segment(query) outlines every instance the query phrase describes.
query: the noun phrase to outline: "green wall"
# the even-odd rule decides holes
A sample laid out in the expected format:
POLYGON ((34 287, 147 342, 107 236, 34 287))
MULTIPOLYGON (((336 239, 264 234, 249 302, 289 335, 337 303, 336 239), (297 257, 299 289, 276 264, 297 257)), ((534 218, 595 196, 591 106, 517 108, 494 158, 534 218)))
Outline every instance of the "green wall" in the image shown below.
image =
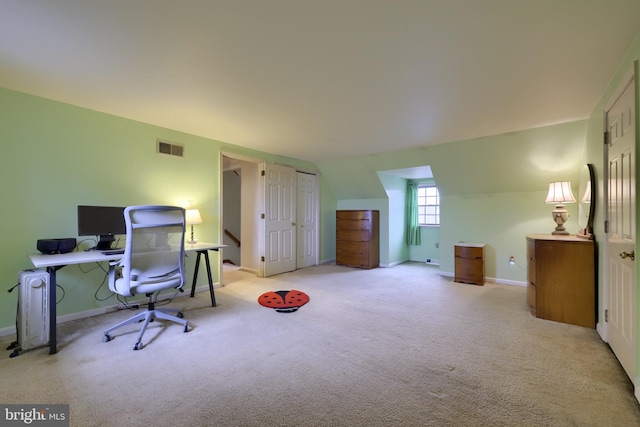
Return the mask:
POLYGON ((320 253, 319 262, 323 263, 335 261, 336 243, 335 235, 336 223, 336 216, 335 212, 337 208, 337 202, 336 197, 323 176, 321 176, 320 183, 320 216, 319 235, 320 253))
POLYGON ((409 260, 413 261, 426 262, 427 259, 436 260, 440 261, 440 251, 439 247, 440 241, 440 226, 420 226, 421 244, 419 245, 412 245, 409 249, 409 260))
MULTIPOLYGON (((340 206, 342 197, 363 209, 370 208, 363 200, 385 200, 388 216, 381 216, 381 263, 389 265, 409 260, 411 253, 419 254, 434 250, 435 238, 439 243, 438 257, 442 274, 453 274, 454 266, 453 247, 456 242, 481 242, 486 244, 486 277, 521 284, 526 282, 525 235, 531 233, 550 233, 555 227, 551 214, 553 207, 544 203, 549 182, 568 179, 577 195, 580 173, 584 164, 584 149, 587 121, 583 120, 504 134, 361 157, 342 159, 317 164, 319 169, 336 195, 340 206), (395 219, 402 218, 398 210, 404 199, 394 195, 401 185, 379 171, 416 167, 430 165, 441 196, 441 225, 438 232, 423 230, 423 234, 436 234, 422 244, 431 246, 423 251, 400 243, 403 227, 383 222, 393 214, 395 219), (516 264, 511 266, 508 261, 510 256, 515 256, 516 264), (358 185, 343 185, 357 181, 358 185), (369 198, 370 194, 382 197, 369 198), (365 181, 369 188, 363 188, 365 181)), ((578 232, 577 206, 569 204, 570 216, 567 228, 573 233, 578 232)))
MULTIPOLYGON (((200 241, 219 241, 220 150, 297 167, 314 168, 314 164, 271 154, 259 152, 199 137, 0 88, 0 140, 4 151, 0 159, 0 193, 3 199, 2 244, 0 260, 0 281, 6 289, 15 284, 20 270, 34 268, 26 255, 36 252, 36 240, 45 238, 77 237, 76 207, 80 204, 112 205, 119 206, 138 204, 168 204, 185 205, 188 200, 193 200, 201 212, 203 223, 194 227, 200 241), (158 138, 185 145, 185 157, 180 158, 156 154, 156 142, 158 138)), ((58 281, 65 291, 59 291, 58 315, 62 316, 95 311, 112 304, 104 278, 106 265, 67 266, 58 272, 58 281)), ((0 329, 14 327, 18 292, 0 292, 0 329)), ((331 205, 332 196, 322 194, 320 200, 331 205)), ((187 260, 187 268, 192 272, 194 260, 187 260)), ((201 275, 199 285, 205 286, 206 275, 201 275)), ((82 241, 81 247, 88 247, 93 243, 82 241)), ((326 192, 327 186, 321 183, 321 189, 326 192)))
POLYGON ((405 216, 406 194, 407 180, 383 173, 379 173, 378 176, 384 188, 388 198, 389 204, 388 210, 389 220, 387 224, 381 224, 381 227, 388 227, 389 244, 388 245, 388 259, 385 260, 385 264, 391 266, 399 264, 406 261, 409 257, 409 248, 406 244, 405 233, 405 216))

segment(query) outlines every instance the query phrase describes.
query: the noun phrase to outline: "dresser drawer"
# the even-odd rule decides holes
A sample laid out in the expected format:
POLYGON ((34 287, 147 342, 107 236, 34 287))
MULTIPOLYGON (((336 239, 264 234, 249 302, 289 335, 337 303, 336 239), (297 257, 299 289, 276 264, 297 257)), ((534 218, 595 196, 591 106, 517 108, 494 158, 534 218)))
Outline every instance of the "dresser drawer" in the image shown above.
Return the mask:
POLYGON ((336 250, 337 253, 344 253, 365 254, 369 254, 370 246, 368 242, 364 242, 344 241, 340 245, 336 250))
POLYGON ((346 210, 336 211, 336 217, 339 221, 341 219, 350 220, 371 220, 373 215, 372 216, 372 211, 368 211, 346 210))
POLYGON ((454 254, 456 258, 457 257, 468 259, 483 259, 483 247, 461 246, 456 245, 454 254))
POLYGON ((536 316, 536 287, 534 283, 530 282, 529 282, 527 286, 527 303, 529 307, 530 311, 532 315, 536 316))
POLYGON ((370 232, 367 230, 336 230, 336 241, 359 242, 364 242, 369 241, 370 236, 370 232))
POLYGON ((341 219, 337 219, 336 228, 340 230, 370 230, 371 226, 370 220, 363 220, 341 219))
POLYGON ((370 260, 368 254, 347 253, 343 252, 336 252, 336 265, 345 265, 355 267, 366 268, 370 268, 370 260))
POLYGON ((527 240, 527 279, 529 283, 536 283, 536 273, 535 252, 535 242, 533 241, 527 240))

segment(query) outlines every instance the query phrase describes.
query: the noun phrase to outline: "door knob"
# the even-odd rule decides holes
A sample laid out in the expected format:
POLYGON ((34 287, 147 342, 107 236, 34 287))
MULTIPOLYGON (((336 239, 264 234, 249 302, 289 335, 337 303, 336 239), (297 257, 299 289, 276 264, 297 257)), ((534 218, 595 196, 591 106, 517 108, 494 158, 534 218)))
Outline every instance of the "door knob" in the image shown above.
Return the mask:
POLYGON ((629 258, 632 260, 635 260, 635 251, 628 253, 625 251, 624 251, 619 254, 619 255, 622 259, 629 258))

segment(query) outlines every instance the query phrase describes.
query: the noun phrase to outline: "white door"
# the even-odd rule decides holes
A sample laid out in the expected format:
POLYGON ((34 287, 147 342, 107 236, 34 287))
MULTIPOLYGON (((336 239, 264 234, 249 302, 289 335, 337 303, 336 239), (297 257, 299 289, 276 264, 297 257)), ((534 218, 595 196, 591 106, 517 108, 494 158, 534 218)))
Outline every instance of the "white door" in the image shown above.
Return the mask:
POLYGON ((297 268, 303 268, 317 264, 317 250, 318 246, 317 231, 318 198, 317 185, 317 175, 298 171, 297 176, 297 268))
POLYGON ((605 316, 608 342, 623 367, 631 379, 635 382, 636 368, 636 315, 635 226, 635 113, 634 78, 629 83, 605 112, 605 129, 608 133, 607 152, 608 191, 607 212, 606 282, 606 295, 605 316))
POLYGON ((264 253, 261 264, 261 276, 265 277, 295 270, 296 266, 296 191, 297 175, 295 169, 289 167, 264 163, 263 167, 264 187, 264 253))

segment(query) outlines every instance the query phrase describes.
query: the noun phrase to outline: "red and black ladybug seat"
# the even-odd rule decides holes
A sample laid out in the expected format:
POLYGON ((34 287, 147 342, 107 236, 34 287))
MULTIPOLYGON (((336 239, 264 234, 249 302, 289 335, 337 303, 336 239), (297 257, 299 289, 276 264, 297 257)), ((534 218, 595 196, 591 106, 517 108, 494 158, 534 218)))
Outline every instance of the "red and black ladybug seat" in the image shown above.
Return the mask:
POLYGON ((258 298, 258 302, 263 306, 274 309, 278 312, 285 313, 295 312, 300 307, 309 301, 309 297, 303 292, 296 290, 282 290, 280 291, 272 291, 264 293, 258 298))

